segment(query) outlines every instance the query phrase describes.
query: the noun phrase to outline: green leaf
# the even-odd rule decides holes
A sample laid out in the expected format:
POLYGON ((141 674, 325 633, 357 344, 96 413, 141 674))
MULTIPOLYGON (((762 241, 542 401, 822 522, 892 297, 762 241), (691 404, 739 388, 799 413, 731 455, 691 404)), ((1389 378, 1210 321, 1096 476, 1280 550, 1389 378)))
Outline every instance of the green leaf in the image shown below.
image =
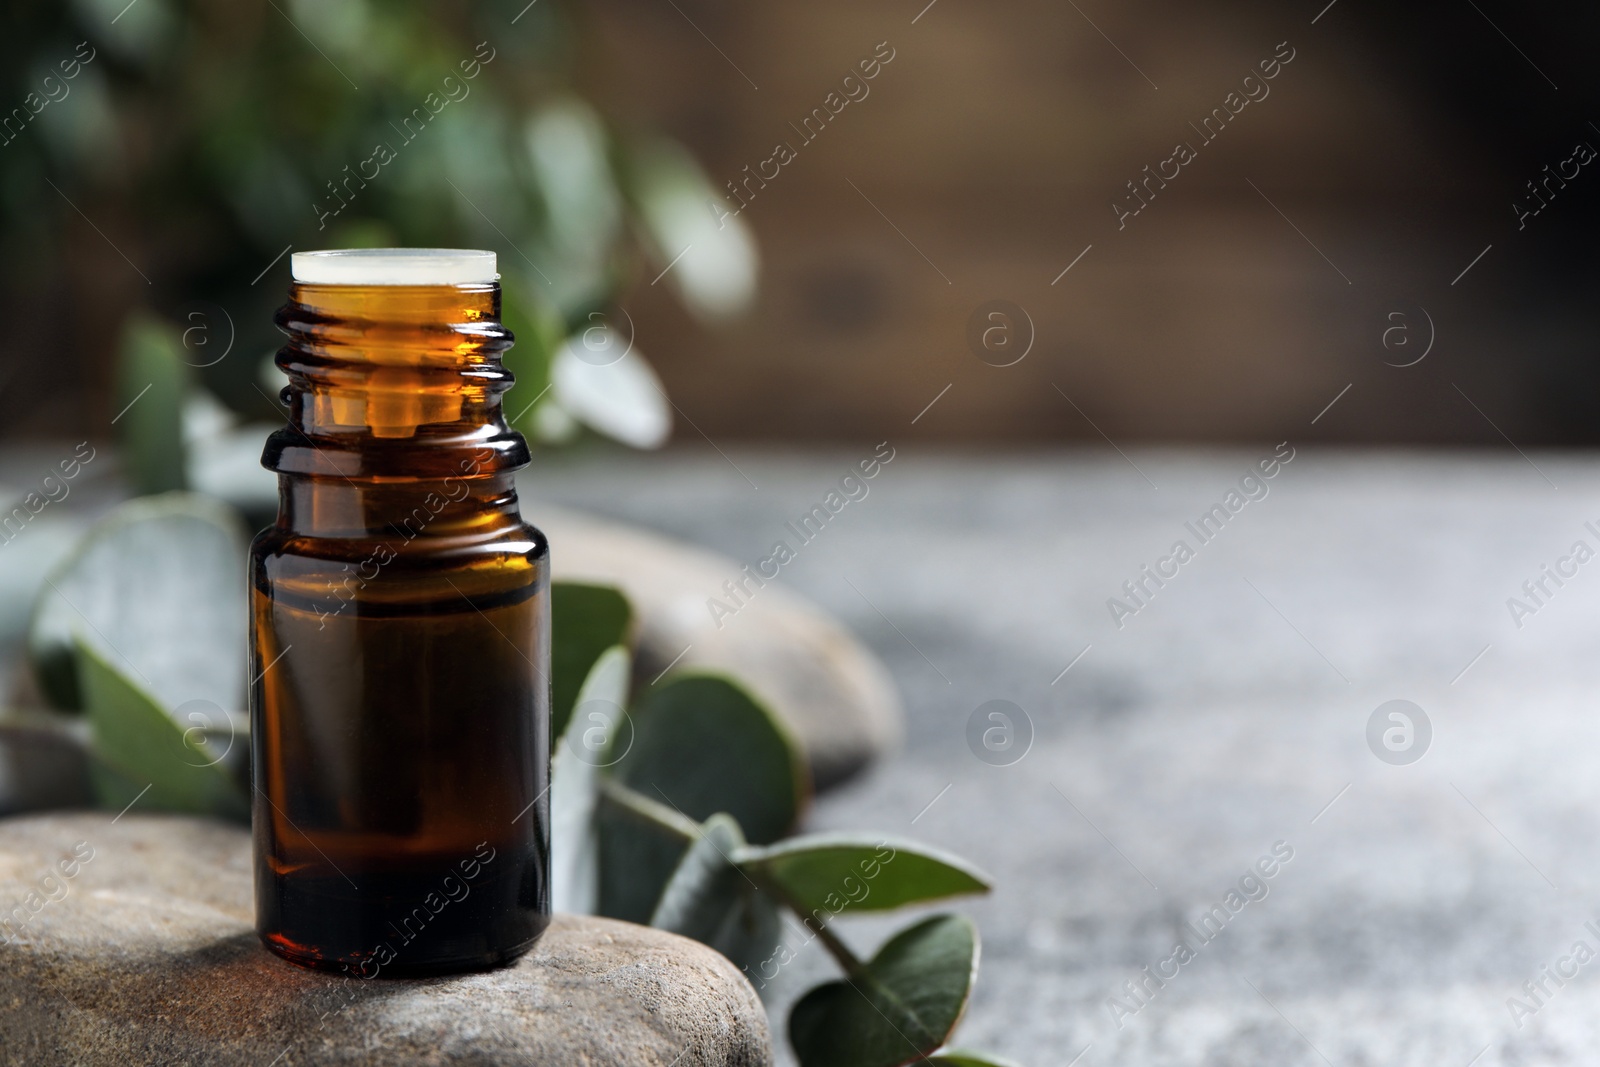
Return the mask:
POLYGON ((563 736, 582 687, 601 655, 613 646, 628 643, 632 624, 632 607, 620 590, 611 586, 556 581, 551 584, 552 636, 551 659, 552 676, 551 717, 552 737, 563 736))
POLYGON ((216 815, 239 820, 249 819, 247 798, 221 765, 223 755, 195 729, 185 730, 141 685, 124 675, 87 640, 79 640, 77 649, 91 735, 91 777, 103 806, 123 807, 137 798, 146 809, 216 815))
POLYGON ((701 826, 699 839, 690 845, 668 881, 651 917, 650 926, 687 936, 709 944, 719 931, 734 903, 745 878, 729 857, 746 845, 738 823, 728 815, 718 813, 701 826))
POLYGON ((667 443, 672 427, 672 410, 661 382, 629 337, 607 325, 594 325, 580 329, 568 338, 555 353, 551 370, 554 396, 569 415, 601 434, 637 449, 656 449, 667 443))
POLYGON ((182 410, 191 377, 190 367, 180 358, 183 348, 173 328, 146 316, 136 316, 128 321, 123 333, 116 382, 117 427, 125 468, 136 494, 151 494, 186 488, 186 468, 182 410))
POLYGON ((748 308, 754 297, 759 262, 754 239, 738 213, 738 204, 714 186, 688 152, 675 142, 654 137, 635 144, 627 154, 624 172, 627 192, 640 216, 657 269, 673 264, 666 277, 693 313, 711 319, 731 315, 748 308))
POLYGON ((544 104, 525 122, 524 135, 531 175, 544 202, 544 222, 551 242, 562 255, 564 269, 547 287, 562 298, 562 306, 610 285, 609 268, 623 223, 622 204, 613 177, 610 140, 601 117, 582 100, 564 95, 544 104))
POLYGON ((990 885, 986 876, 957 857, 902 840, 831 834, 793 838, 768 847, 747 849, 737 857, 741 867, 760 883, 773 883, 782 896, 802 914, 880 911, 967 894, 988 892, 990 885))
POLYGON ((969 999, 978 961, 978 934, 969 919, 944 914, 926 920, 894 936, 873 959, 843 981, 829 983, 812 990, 795 1005, 789 1021, 790 1040, 802 1067, 895 1067, 920 1061, 943 1045, 960 1020, 969 999))
POLYGON ((775 904, 748 879, 732 859, 746 846, 737 822, 725 814, 716 814, 701 826, 699 839, 690 845, 664 888, 649 925, 690 937, 714 948, 742 968, 757 965, 772 955, 783 933, 775 904))
POLYGON ((627 697, 631 661, 627 648, 618 645, 604 651, 594 664, 577 695, 577 714, 570 716, 565 731, 557 738, 552 759, 551 810, 551 889, 553 910, 575 914, 592 914, 598 905, 599 860, 598 831, 595 820, 599 796, 599 770, 611 752, 610 733, 618 728, 630 729, 623 707, 627 697))
POLYGON ((799 747, 773 713, 734 681, 718 674, 686 672, 646 691, 634 710, 635 739, 631 751, 617 765, 617 777, 636 791, 671 806, 694 821, 702 821, 721 811, 733 816, 753 843, 766 844, 783 836, 795 827, 808 790, 808 776, 799 747))
POLYGON ((198 495, 177 493, 125 502, 95 524, 74 551, 47 576, 30 623, 28 652, 41 688, 53 706, 74 711, 84 706, 73 634, 82 633, 95 640, 97 649, 125 674, 139 679, 164 708, 175 709, 191 701, 204 701, 224 712, 244 707, 248 616, 244 573, 247 542, 235 516, 225 505, 198 495))
MULTIPOLYGON (((775 963, 784 932, 779 906, 770 897, 747 883, 742 883, 737 896, 722 926, 708 944, 726 957, 749 976, 754 969, 770 967, 775 963)), ((762 980, 757 986, 757 991, 764 994, 767 984, 762 980)))
POLYGON ((88 776, 95 801, 101 808, 120 811, 128 808, 143 797, 147 791, 144 786, 132 776, 112 766, 96 753, 90 752, 88 763, 88 776))
POLYGON ((600 915, 647 925, 666 885, 699 832, 697 824, 666 805, 639 794, 612 779, 602 781, 602 802, 598 812, 600 851, 600 915))
POLYGON ((948 1048, 940 1050, 921 1062, 936 1067, 1020 1067, 1014 1061, 989 1054, 958 1048, 948 1048))
POLYGON ((514 375, 514 387, 505 394, 503 402, 508 421, 516 429, 532 440, 542 439, 536 416, 540 398, 547 402, 553 356, 564 337, 565 329, 559 313, 537 297, 536 282, 529 282, 509 269, 503 272, 502 297, 502 321, 514 334, 515 344, 502 355, 503 366, 514 375))

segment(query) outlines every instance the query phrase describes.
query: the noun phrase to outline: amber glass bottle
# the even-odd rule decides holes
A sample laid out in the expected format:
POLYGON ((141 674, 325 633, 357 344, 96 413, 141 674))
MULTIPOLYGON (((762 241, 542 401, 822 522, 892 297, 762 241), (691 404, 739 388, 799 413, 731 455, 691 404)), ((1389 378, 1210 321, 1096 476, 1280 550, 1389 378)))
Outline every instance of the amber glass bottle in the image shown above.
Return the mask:
POLYGON ((270 437, 262 463, 280 476, 278 521, 255 539, 251 552, 253 821, 258 932, 268 948, 297 963, 369 977, 438 973, 494 966, 526 951, 548 923, 549 559, 545 538, 520 517, 512 473, 528 461, 527 445, 503 420, 500 397, 512 382, 499 357, 513 339, 499 320, 500 296, 493 253, 443 250, 370 250, 295 254, 290 299, 275 320, 289 336, 276 361, 287 376, 288 424, 270 437))

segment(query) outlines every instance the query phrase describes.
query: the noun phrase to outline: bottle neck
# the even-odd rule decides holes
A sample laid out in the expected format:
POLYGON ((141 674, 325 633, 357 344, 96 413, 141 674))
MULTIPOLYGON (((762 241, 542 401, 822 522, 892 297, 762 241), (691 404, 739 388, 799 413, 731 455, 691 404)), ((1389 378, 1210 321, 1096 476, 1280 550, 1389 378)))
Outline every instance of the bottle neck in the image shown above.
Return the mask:
POLYGON ((504 422, 501 400, 514 381, 500 360, 514 338, 500 321, 500 288, 494 283, 447 286, 294 285, 274 320, 289 338, 275 360, 290 380, 281 395, 288 410, 287 424, 269 437, 262 463, 280 475, 280 526, 301 532, 340 536, 421 536, 489 530, 518 520, 512 474, 529 461, 526 442, 504 422))

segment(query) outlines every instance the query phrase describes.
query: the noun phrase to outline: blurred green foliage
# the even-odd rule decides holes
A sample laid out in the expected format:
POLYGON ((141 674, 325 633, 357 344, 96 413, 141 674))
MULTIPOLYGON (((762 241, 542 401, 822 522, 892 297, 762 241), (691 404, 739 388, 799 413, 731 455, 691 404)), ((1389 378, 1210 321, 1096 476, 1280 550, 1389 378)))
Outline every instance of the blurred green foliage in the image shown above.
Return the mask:
MULTIPOLYGON (((563 341, 607 312, 646 256, 663 267, 688 246, 692 253, 668 277, 690 310, 708 317, 736 312, 749 301, 755 278, 754 246, 740 225, 718 225, 706 203, 715 194, 684 150, 651 134, 621 134, 574 92, 578 11, 555 0, 336 0, 14 0, 0 51, 0 241, 12 276, 117 277, 136 295, 122 317, 144 310, 178 325, 204 385, 240 413, 277 417, 261 386, 260 359, 280 343, 270 315, 283 300, 290 249, 371 246, 483 247, 498 251, 509 323, 522 341, 509 360, 522 385, 507 410, 531 436, 559 441, 584 422, 593 397, 550 411, 517 410, 535 398, 562 407, 560 387, 545 396, 563 341), (230 358, 217 359, 218 336, 203 360, 191 342, 224 333, 230 358)), ((646 432, 630 443, 660 443, 646 432)))

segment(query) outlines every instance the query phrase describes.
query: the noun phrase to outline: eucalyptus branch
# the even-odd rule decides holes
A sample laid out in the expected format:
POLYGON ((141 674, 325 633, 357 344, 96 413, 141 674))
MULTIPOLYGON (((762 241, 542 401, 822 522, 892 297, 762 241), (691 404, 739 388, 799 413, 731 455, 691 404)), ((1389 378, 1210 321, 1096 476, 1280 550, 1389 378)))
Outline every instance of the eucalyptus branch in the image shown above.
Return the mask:
POLYGON ((840 966, 852 979, 861 980, 867 977, 865 964, 834 934, 825 925, 803 916, 802 921, 807 928, 812 930, 840 966))
POLYGON ((649 824, 688 844, 699 840, 701 833, 699 825, 669 806, 661 803, 609 777, 602 777, 599 786, 600 799, 614 808, 649 824))
POLYGON ((741 870, 765 893, 794 913, 805 927, 818 939, 851 979, 861 979, 867 976, 865 964, 851 951, 847 945, 827 928, 827 924, 817 920, 813 914, 809 914, 782 887, 759 871, 748 869, 741 866, 741 870))

